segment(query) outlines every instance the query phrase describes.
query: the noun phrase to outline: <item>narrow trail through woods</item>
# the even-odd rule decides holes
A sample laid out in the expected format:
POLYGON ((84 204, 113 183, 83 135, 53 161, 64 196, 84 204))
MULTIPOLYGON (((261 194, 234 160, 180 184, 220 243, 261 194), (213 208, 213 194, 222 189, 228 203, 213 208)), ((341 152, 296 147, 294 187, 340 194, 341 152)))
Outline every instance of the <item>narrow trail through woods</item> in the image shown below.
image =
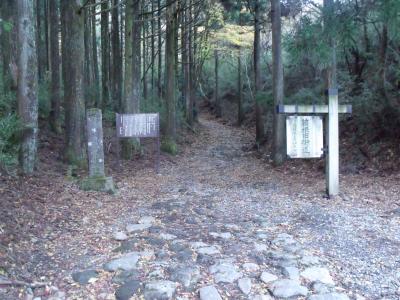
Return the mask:
MULTIPOLYGON (((112 299, 115 291, 120 299, 128 299, 122 295, 144 295, 149 299, 160 292, 161 286, 167 287, 179 296, 197 300, 201 287, 214 285, 223 299, 248 299, 260 294, 279 296, 279 287, 261 276, 263 272, 271 273, 286 284, 295 284, 299 278, 304 286, 296 286, 299 299, 306 294, 343 293, 353 298, 357 294, 372 299, 399 299, 399 257, 400 233, 399 216, 392 206, 399 201, 399 188, 395 183, 398 178, 375 178, 366 176, 342 175, 343 198, 335 200, 324 199, 324 174, 290 165, 283 168, 274 168, 247 149, 253 138, 245 129, 226 126, 207 115, 201 117, 198 135, 190 146, 186 146, 176 158, 163 159, 160 176, 147 167, 132 171, 127 162, 122 173, 112 174, 119 188, 118 195, 113 196, 80 191, 60 176, 54 176, 55 184, 42 215, 46 222, 40 235, 35 237, 34 249, 24 263, 24 275, 49 278, 68 295, 66 299, 112 299), (251 291, 247 296, 238 283, 239 278, 249 278, 251 291), (325 277, 326 289, 316 288, 312 276, 325 277), (88 285, 80 276, 92 274, 79 272, 93 270, 93 279, 88 285), (116 241, 114 235, 118 230, 127 234, 123 241, 116 241), (133 255, 125 261, 119 261, 116 268, 111 267, 117 258, 126 258, 126 255, 133 255), (390 200, 376 203, 379 195, 390 200), (284 282, 289 277, 293 282, 284 282), (313 271, 318 274, 306 274, 313 271)), ((25 244, 23 240, 16 247, 25 244)))

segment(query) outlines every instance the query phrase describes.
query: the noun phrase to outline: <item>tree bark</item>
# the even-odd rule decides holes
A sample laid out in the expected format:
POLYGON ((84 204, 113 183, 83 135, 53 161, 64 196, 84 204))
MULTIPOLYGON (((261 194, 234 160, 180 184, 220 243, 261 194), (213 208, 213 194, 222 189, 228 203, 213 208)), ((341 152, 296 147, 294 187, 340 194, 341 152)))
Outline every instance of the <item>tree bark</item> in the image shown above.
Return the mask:
POLYGON ((54 133, 61 133, 61 121, 60 108, 61 102, 60 61, 59 33, 60 18, 59 15, 59 9, 57 1, 50 1, 49 4, 50 26, 49 25, 50 45, 51 87, 50 89, 51 93, 51 101, 50 122, 50 126, 54 133))
POLYGON ((133 19, 132 38, 130 42, 132 43, 132 98, 129 100, 133 102, 133 109, 136 114, 140 111, 140 106, 142 99, 142 95, 141 88, 142 90, 141 77, 141 42, 140 44, 141 36, 141 30, 142 26, 141 17, 141 0, 133 0, 133 19))
POLYGON ((112 11, 112 28, 111 32, 112 48, 112 91, 114 106, 115 111, 120 111, 122 103, 122 63, 120 39, 120 34, 119 29, 120 31, 119 20, 119 0, 113 0, 112 5, 115 6, 112 11))
POLYGON ((217 49, 215 49, 214 52, 215 65, 214 69, 215 73, 215 92, 214 90, 215 99, 216 115, 217 117, 221 117, 222 115, 222 111, 220 99, 219 94, 219 54, 217 49))
POLYGON ((63 20, 63 25, 65 28, 65 36, 63 40, 68 47, 63 46, 64 56, 63 66, 65 70, 64 85, 64 98, 66 113, 65 119, 66 127, 66 149, 65 156, 68 163, 83 167, 87 167, 87 159, 85 137, 85 118, 84 81, 84 14, 82 10, 83 0, 77 0, 73 1, 67 0, 62 0, 63 20))
POLYGON ((36 47, 36 31, 34 21, 34 5, 32 0, 17 0, 18 18, 18 46, 19 50, 18 59, 18 89, 17 93, 18 105, 18 114, 24 126, 24 132, 21 143, 20 156, 20 164, 24 174, 29 174, 33 173, 36 165, 37 148, 38 138, 38 96, 37 92, 38 84, 37 70, 38 66, 36 47))
POLYGON ((261 62, 261 47, 260 43, 261 27, 261 19, 260 4, 259 0, 256 0, 255 5, 255 18, 254 25, 255 29, 254 38, 254 68, 255 90, 255 108, 256 130, 256 143, 260 143, 263 141, 265 132, 264 126, 263 113, 263 109, 261 105, 258 100, 258 93, 262 90, 261 74, 261 70, 260 66, 261 62))
POLYGON ((189 125, 193 125, 193 108, 191 98, 191 83, 190 60, 190 36, 189 32, 191 27, 189 13, 190 15, 190 11, 188 7, 190 4, 189 0, 185 0, 184 5, 183 3, 184 8, 184 12, 182 15, 183 22, 182 23, 183 38, 182 41, 183 44, 182 49, 182 58, 184 78, 184 95, 186 111, 186 119, 189 125))
POLYGON ((238 126, 241 126, 243 121, 243 90, 242 85, 243 87, 242 78, 242 55, 240 50, 239 48, 238 58, 237 56, 238 64, 238 117, 238 126))
POLYGON ((103 111, 109 106, 110 102, 110 76, 109 72, 110 68, 110 55, 109 32, 109 1, 107 0, 101 4, 101 41, 102 63, 102 107, 103 111))
MULTIPOLYGON (((282 59, 281 38, 281 8, 279 0, 271 0, 272 18, 272 41, 273 63, 273 96, 275 105, 283 104, 284 94, 283 65, 282 59)), ((274 109, 274 134, 273 157, 274 165, 282 165, 286 157, 285 128, 285 116, 277 113, 276 109, 274 109)))
POLYGON ((157 82, 158 98, 162 100, 162 35, 161 16, 161 0, 158 0, 157 4, 158 8, 158 16, 157 14, 158 20, 158 24, 157 22, 158 30, 158 72, 157 77, 158 75, 157 82))
POLYGON ((176 50, 176 33, 177 19, 176 4, 174 0, 167 0, 166 29, 165 63, 165 67, 166 103, 167 120, 166 121, 166 136, 169 141, 168 142, 175 145, 176 131, 176 92, 175 94, 176 86, 176 58, 175 54, 176 50))
MULTIPOLYGON (((92 30, 91 28, 92 40, 92 57, 93 67, 94 91, 95 103, 95 107, 100 108, 101 106, 100 80, 99 75, 98 49, 97 41, 97 37, 96 14, 95 16, 96 10, 96 6, 91 7, 91 22, 92 30)), ((92 0, 90 3, 95 4, 96 0, 92 0)))
POLYGON ((36 19, 37 25, 36 36, 37 40, 36 45, 37 45, 38 65, 38 71, 39 81, 41 82, 44 78, 45 73, 46 69, 46 56, 45 33, 44 26, 43 22, 45 18, 44 17, 44 0, 36 0, 36 19))
POLYGON ((12 28, 9 30, 2 30, 1 33, 0 45, 1 47, 1 56, 3 63, 3 81, 4 93, 6 94, 13 90, 17 90, 17 78, 15 70, 17 69, 16 46, 15 39, 11 39, 13 35, 17 36, 17 27, 16 0, 5 0, 0 2, 0 17, 4 20, 12 25, 12 28))

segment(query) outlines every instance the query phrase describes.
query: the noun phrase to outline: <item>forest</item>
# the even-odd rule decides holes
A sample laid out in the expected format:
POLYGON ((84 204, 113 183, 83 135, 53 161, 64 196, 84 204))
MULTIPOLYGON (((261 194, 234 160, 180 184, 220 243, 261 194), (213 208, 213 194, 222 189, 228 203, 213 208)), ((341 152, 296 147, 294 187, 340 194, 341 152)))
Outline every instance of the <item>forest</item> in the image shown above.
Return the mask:
POLYGON ((0 0, 0 299, 400 299, 400 0, 0 0), (159 114, 159 142, 141 136, 119 139, 118 116, 159 114), (318 155, 294 156, 299 130, 289 121, 312 122, 318 155), (91 131, 100 130, 100 177, 94 173, 91 131), (112 189, 86 187, 88 178, 96 181, 111 179, 112 189), (100 124, 90 129, 90 114, 100 112, 100 124))

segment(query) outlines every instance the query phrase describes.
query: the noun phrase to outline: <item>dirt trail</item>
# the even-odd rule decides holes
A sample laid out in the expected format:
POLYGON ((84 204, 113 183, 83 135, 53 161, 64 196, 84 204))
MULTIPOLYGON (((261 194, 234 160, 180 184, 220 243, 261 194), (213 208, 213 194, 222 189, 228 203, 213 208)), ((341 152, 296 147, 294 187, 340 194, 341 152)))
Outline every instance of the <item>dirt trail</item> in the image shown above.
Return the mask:
MULTIPOLYGON (((290 161, 285 167, 275 168, 251 151, 243 151, 251 144, 252 138, 246 130, 222 125, 209 116, 201 117, 198 135, 193 144, 185 147, 176 158, 163 158, 160 176, 135 161, 126 163, 123 172, 112 173, 119 188, 118 195, 114 196, 79 191, 75 184, 66 181, 63 175, 56 171, 52 175, 53 186, 42 186, 48 173, 40 175, 26 183, 24 189, 6 197, 18 197, 21 204, 12 208, 19 219, 22 232, 16 243, 8 241, 5 268, 10 276, 48 280, 67 294, 66 299, 113 299, 116 290, 120 300, 129 293, 138 297, 143 294, 150 300, 165 284, 182 299, 196 299, 202 287, 214 285, 223 299, 248 299, 261 294, 279 296, 272 283, 260 280, 262 271, 274 274, 280 279, 291 278, 296 282, 300 279, 308 294, 343 293, 354 299, 356 294, 363 295, 368 299, 399 299, 400 295, 400 231, 399 212, 396 208, 400 203, 399 176, 384 178, 362 175, 342 175, 342 197, 334 201, 323 198, 324 180, 322 172, 317 172, 300 163, 290 161), (336 285, 319 291, 303 273, 314 265, 330 273, 336 285), (103 270, 104 264, 133 251, 137 261, 134 265, 127 266, 128 272, 103 270), (86 285, 77 284, 70 276, 84 270, 93 270, 95 279, 86 285), (246 296, 236 283, 238 278, 251 278, 251 292, 246 296), (118 242, 113 237, 113 232, 131 230, 126 241, 118 242), (41 203, 37 208, 26 203, 32 196, 41 203), (143 226, 131 226, 147 215, 141 222, 143 226), (232 278, 226 278, 230 274, 237 274, 232 278), (29 244, 32 249, 24 251, 29 244), (312 257, 313 262, 304 262, 312 257)), ((15 295, 15 290, 0 289, 6 296, 15 295)), ((304 291, 298 289, 298 299, 304 298, 304 291)), ((9 225, 5 223, 3 233, 7 234, 9 225)))

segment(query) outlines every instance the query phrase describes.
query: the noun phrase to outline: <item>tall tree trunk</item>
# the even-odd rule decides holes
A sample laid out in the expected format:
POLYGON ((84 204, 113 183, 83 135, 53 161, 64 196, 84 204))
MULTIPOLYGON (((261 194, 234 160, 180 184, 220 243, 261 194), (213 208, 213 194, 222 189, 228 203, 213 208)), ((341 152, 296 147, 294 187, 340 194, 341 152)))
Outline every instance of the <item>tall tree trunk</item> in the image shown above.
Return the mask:
MULTIPOLYGON (((142 37, 142 68, 143 73, 142 77, 143 85, 143 98, 145 102, 148 97, 148 90, 147 71, 147 67, 148 69, 147 62, 147 23, 146 18, 147 17, 143 16, 142 37)), ((144 11, 144 6, 143 8, 143 13, 144 11)))
POLYGON ((17 27, 16 0, 5 0, 0 2, 0 17, 4 20, 12 25, 12 27, 9 31, 4 29, 0 31, 1 33, 0 45, 1 49, 1 56, 3 63, 3 71, 2 69, 3 77, 4 93, 8 93, 12 90, 17 90, 17 72, 15 72, 17 64, 16 51, 17 48, 15 40, 11 36, 17 36, 17 27))
POLYGON ((219 54, 217 49, 214 50, 215 68, 214 67, 215 75, 215 92, 214 90, 215 99, 216 115, 217 117, 221 117, 222 115, 222 109, 219 94, 219 54))
POLYGON ((241 51, 239 48, 238 58, 237 56, 238 64, 238 117, 238 126, 242 126, 241 125, 243 121, 243 90, 242 85, 243 87, 242 78, 242 56, 241 51))
POLYGON ((188 29, 187 27, 188 35, 188 67, 189 77, 188 75, 189 81, 189 101, 187 109, 188 113, 188 122, 191 126, 194 121, 194 101, 195 97, 194 92, 194 79, 195 75, 194 70, 193 45, 193 27, 194 29, 193 20, 193 0, 188 0, 189 4, 189 8, 187 13, 187 17, 188 29))
MULTIPOLYGON (((281 8, 279 0, 271 0, 272 16, 272 42, 273 64, 273 96, 275 105, 283 104, 284 94, 283 65, 282 59, 281 38, 281 8)), ((274 111, 274 136, 273 159, 275 165, 282 165, 286 157, 285 140, 285 119, 284 115, 278 114, 275 108, 274 111)))
POLYGON ((379 68, 379 89, 385 100, 388 100, 388 96, 386 86, 386 73, 387 57, 388 41, 389 43, 388 32, 388 28, 386 23, 384 23, 382 27, 381 38, 380 37, 379 58, 379 63, 380 61, 379 68))
POLYGON ((109 106, 110 102, 110 76, 109 72, 110 62, 110 52, 109 45, 110 47, 109 38, 109 1, 107 0, 102 2, 101 7, 102 12, 101 13, 101 41, 102 63, 102 105, 103 111, 109 106))
POLYGON ((86 158, 85 127, 85 117, 84 80, 83 76, 84 72, 84 14, 82 8, 83 4, 83 0, 77 0, 73 1, 67 0, 61 0, 63 15, 63 25, 65 28, 65 36, 63 40, 68 47, 64 46, 62 51, 66 51, 63 56, 63 68, 65 69, 64 86, 64 98, 66 113, 65 119, 66 127, 66 151, 65 155, 67 162, 84 168, 87 164, 86 158))
POLYGON ((263 109, 261 105, 258 100, 258 93, 261 92, 262 87, 261 76, 261 70, 260 66, 261 62, 261 47, 260 43, 261 27, 261 21, 260 4, 259 0, 256 0, 255 5, 255 16, 254 25, 255 29, 254 38, 254 69, 255 91, 255 108, 256 130, 256 143, 259 143, 263 141, 265 132, 264 126, 263 113, 263 109))
POLYGON ((158 10, 158 16, 157 14, 158 20, 158 24, 157 22, 158 30, 158 72, 157 77, 158 75, 157 82, 158 98, 162 100, 162 34, 161 15, 161 11, 162 7, 161 4, 161 0, 158 0, 157 4, 158 10))
POLYGON ((89 11, 86 9, 84 9, 84 52, 85 50, 84 59, 84 79, 85 93, 86 107, 93 108, 95 104, 95 100, 93 96, 93 82, 92 77, 93 79, 92 60, 92 48, 91 50, 92 44, 91 27, 89 15, 89 11))
MULTIPOLYGON (((96 6, 93 6, 91 10, 91 22, 92 30, 91 28, 92 40, 92 52, 93 72, 93 76, 94 82, 93 87, 94 89, 95 107, 100 108, 101 106, 100 80, 99 75, 98 49, 97 39, 96 12, 96 6)), ((96 0, 92 0, 90 3, 95 4, 96 0)))
POLYGON ((39 81, 41 82, 44 78, 46 67, 46 52, 45 37, 44 23, 43 25, 44 17, 44 0, 36 0, 36 11, 37 27, 36 36, 37 40, 36 45, 37 45, 38 65, 38 69, 39 81))
POLYGON ((165 68, 166 104, 166 111, 167 115, 166 126, 166 131, 165 133, 168 140, 168 144, 175 148, 176 128, 176 56, 175 54, 176 50, 176 35, 177 17, 176 4, 174 0, 167 0, 166 29, 165 64, 165 68))
POLYGON ((49 25, 50 45, 51 86, 51 100, 50 123, 51 129, 56 133, 61 133, 61 122, 60 107, 61 103, 60 70, 59 27, 60 23, 59 13, 59 9, 57 1, 50 1, 49 4, 50 26, 49 25))
POLYGON ((151 17, 151 88, 152 94, 151 92, 152 101, 154 101, 155 93, 155 21, 154 17, 155 17, 154 13, 155 9, 155 1, 151 0, 151 8, 152 12, 151 17))
POLYGON ((17 0, 18 18, 18 46, 19 50, 18 61, 18 90, 17 94, 18 104, 18 113, 25 127, 24 134, 21 141, 20 158, 20 162, 23 173, 30 174, 34 172, 36 163, 38 134, 38 101, 37 90, 38 86, 37 69, 36 36, 36 31, 34 21, 34 5, 32 0, 17 0))
POLYGON ((141 77, 141 42, 140 44, 141 36, 141 30, 142 26, 141 15, 142 10, 141 7, 141 0, 134 0, 133 5, 133 19, 132 40, 131 39, 132 46, 132 97, 130 101, 133 101, 134 112, 139 112, 142 99, 142 95, 141 88, 142 90, 141 77))
POLYGON ((184 78, 184 93, 186 112, 186 119, 189 125, 193 125, 193 109, 191 99, 191 84, 190 61, 190 36, 189 32, 191 27, 189 15, 190 12, 188 6, 190 5, 189 0, 185 0, 184 5, 184 12, 182 15, 183 22, 182 26, 183 36, 182 40, 183 44, 182 49, 182 59, 184 78))
POLYGON ((336 43, 334 38, 330 32, 333 25, 334 27, 334 0, 324 0, 323 3, 326 14, 324 16, 324 23, 326 34, 329 38, 329 42, 331 49, 331 57, 329 65, 325 71, 325 86, 326 90, 333 88, 337 88, 337 68, 336 47, 336 43))
POLYGON ((113 0, 113 6, 115 6, 112 11, 112 28, 111 32, 112 48, 112 89, 113 101, 115 111, 120 111, 121 107, 122 87, 122 63, 120 39, 120 34, 119 29, 120 31, 119 20, 119 0, 113 0))

